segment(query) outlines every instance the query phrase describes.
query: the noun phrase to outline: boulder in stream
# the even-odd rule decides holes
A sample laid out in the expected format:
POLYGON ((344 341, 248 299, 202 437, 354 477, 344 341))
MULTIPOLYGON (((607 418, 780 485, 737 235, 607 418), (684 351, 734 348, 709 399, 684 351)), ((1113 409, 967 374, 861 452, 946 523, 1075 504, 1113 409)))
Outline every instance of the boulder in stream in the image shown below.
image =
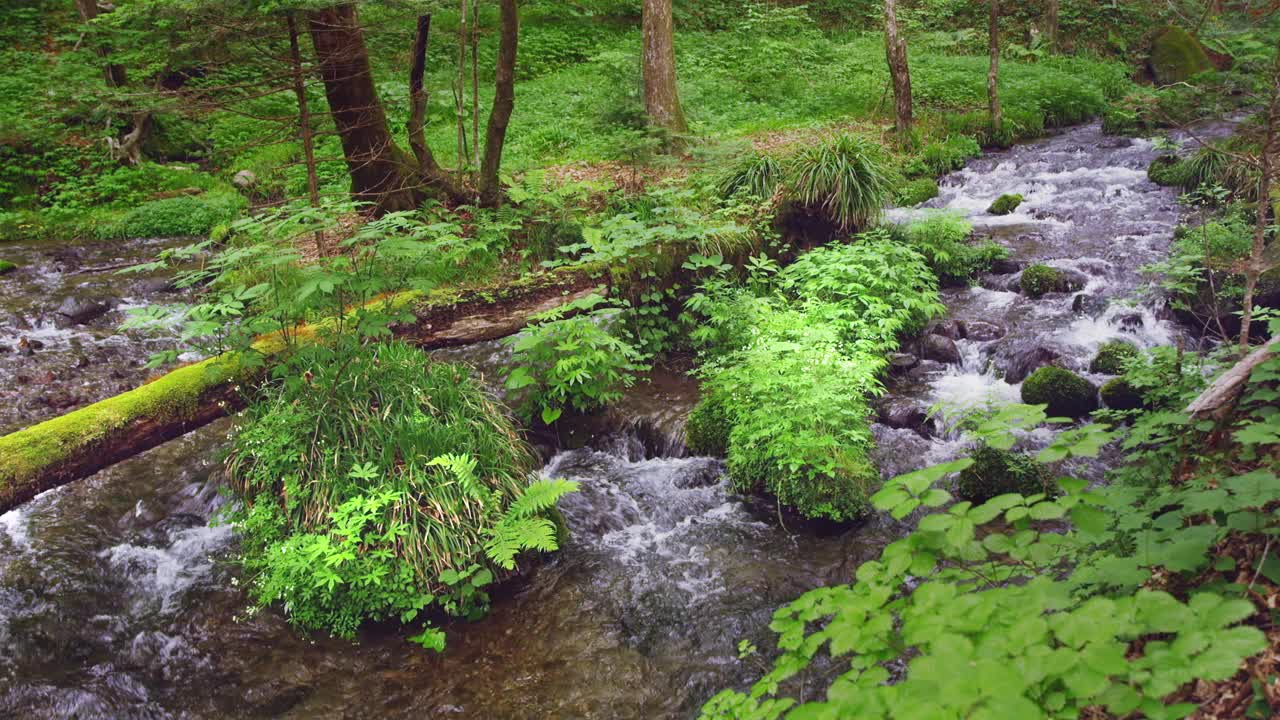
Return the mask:
POLYGON ((18 266, 13 262, 5 260, 0 260, 0 275, 4 275, 15 270, 18 266))
POLYGON ((877 419, 887 427, 923 431, 928 421, 928 414, 925 408, 913 399, 889 396, 877 405, 877 419))
POLYGON ((965 338, 971 340, 981 342, 996 340, 1004 336, 1006 333, 1005 329, 996 323, 976 321, 969 321, 965 323, 965 338))
POLYGON ((63 300, 55 312, 61 317, 58 324, 86 324, 100 317, 110 311, 112 303, 103 300, 79 298, 70 296, 63 300))
POLYGON ((1050 417, 1061 417, 1078 418, 1086 416, 1098 407, 1098 389, 1091 382, 1068 370, 1053 366, 1047 366, 1038 369, 1024 380, 1021 391, 1021 399, 1026 404, 1047 406, 1047 412, 1050 417))
POLYGON ((1059 352, 1040 346, 1036 346, 1017 353, 1010 358, 1004 370, 1004 380, 1012 385, 1021 382, 1034 371, 1056 361, 1060 356, 1059 352))
POLYGON ((929 333, 920 338, 918 345, 921 358, 947 364, 959 364, 961 360, 961 355, 955 341, 944 335, 929 333))

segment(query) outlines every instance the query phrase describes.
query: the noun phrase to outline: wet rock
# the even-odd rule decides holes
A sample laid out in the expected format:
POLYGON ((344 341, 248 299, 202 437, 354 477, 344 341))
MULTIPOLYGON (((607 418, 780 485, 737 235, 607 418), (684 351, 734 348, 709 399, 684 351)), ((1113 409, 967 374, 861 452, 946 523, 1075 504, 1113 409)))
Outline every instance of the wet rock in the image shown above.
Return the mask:
POLYGON ((928 422, 928 414, 925 408, 921 407, 917 402, 909 398, 901 398, 887 397, 877 408, 877 416, 880 422, 889 427, 916 430, 922 430, 928 422))
POLYGON ((1006 332, 1004 328, 997 324, 983 321, 969 321, 964 324, 966 333, 965 337, 970 340, 981 342, 996 340, 1004 336, 1006 332))
POLYGON ((28 356, 33 355, 35 350, 44 348, 44 342, 37 340, 32 340, 25 336, 21 336, 15 349, 21 354, 28 356))
POLYGON ((1042 347, 1035 347, 1015 354, 1010 358, 1004 370, 1004 380, 1011 384, 1022 382, 1026 377, 1039 368, 1053 363, 1060 357, 1059 353, 1050 349, 1042 347))
POLYGON ((172 278, 151 278, 142 282, 139 287, 140 292, 145 295, 166 294, 174 293, 179 291, 172 278))
POLYGON ((1014 260, 1007 258, 1003 258, 991 261, 989 267, 991 274, 1004 275, 1020 272, 1024 268, 1022 264, 1014 260))
POLYGON ((907 377, 911 379, 917 380, 925 378, 930 375, 945 370, 946 366, 942 363, 932 360, 926 359, 921 361, 907 373, 907 377))
POLYGON ((897 373, 905 372, 916 366, 920 361, 918 357, 912 354, 903 352, 889 354, 888 360, 890 372, 897 373))
POLYGON ((46 371, 33 377, 31 381, 32 384, 41 385, 49 385, 56 381, 56 375, 51 371, 46 371))
POLYGON ((10 314, 10 320, 14 327, 20 330, 31 330, 32 326, 24 315, 17 313, 10 314))
POLYGON ((56 312, 61 318, 60 323, 71 324, 86 324, 106 314, 111 308, 111 303, 102 300, 67 297, 62 301, 56 312))
POLYGON ((1084 293, 1079 293, 1073 298, 1072 305, 1072 311, 1077 314, 1086 315, 1093 317, 1097 317, 1106 309, 1107 301, 1105 298, 1095 295, 1084 293))
POLYGON ((943 336, 952 340, 959 340, 965 338, 965 324, 961 321, 950 319, 936 322, 930 325, 927 334, 943 336))
POLYGON ((1113 321, 1118 328, 1125 332, 1136 332, 1145 326, 1145 320, 1142 313, 1137 310, 1133 310, 1120 313, 1115 316, 1113 321))
POLYGON ((919 351, 922 358, 948 364, 957 364, 961 362, 961 355, 955 341, 949 337, 931 333, 922 337, 919 342, 919 351))
POLYGON ((707 462, 691 464, 678 471, 672 479, 672 483, 675 487, 683 489, 714 486, 718 481, 722 473, 720 464, 707 462))

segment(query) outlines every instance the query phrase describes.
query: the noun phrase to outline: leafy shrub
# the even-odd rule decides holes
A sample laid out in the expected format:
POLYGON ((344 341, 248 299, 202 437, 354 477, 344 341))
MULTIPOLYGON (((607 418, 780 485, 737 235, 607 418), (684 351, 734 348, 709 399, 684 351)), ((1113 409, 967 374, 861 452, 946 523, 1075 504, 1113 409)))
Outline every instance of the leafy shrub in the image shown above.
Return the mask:
MULTIPOLYGON (((407 623, 432 603, 453 614, 475 616, 488 602, 481 588, 499 571, 513 569, 515 553, 525 549, 554 550, 557 528, 547 516, 558 497, 574 488, 561 480, 530 483, 535 458, 508 418, 463 367, 433 362, 411 345, 392 342, 362 347, 301 347, 284 377, 268 386, 261 400, 251 405, 234 439, 228 465, 230 483, 245 504, 231 516, 240 526, 244 566, 254 579, 250 594, 259 605, 281 604, 293 624, 350 638, 364 620, 393 617, 407 623)), ((420 640, 438 647, 443 638, 429 630, 420 640)))
POLYGON ((240 196, 227 193, 208 193, 198 196, 184 196, 146 202, 125 213, 118 221, 99 228, 99 234, 104 237, 119 238, 136 238, 194 236, 206 235, 216 226, 234 220, 244 208, 245 202, 240 196))
POLYGON ((1139 354, 1136 346, 1126 341, 1110 341, 1101 346, 1090 364, 1090 372, 1113 375, 1118 375, 1123 373, 1127 362, 1139 354))
POLYGON ((1140 409, 1145 404, 1141 394, 1136 390, 1130 382, 1123 378, 1117 377, 1109 380, 1102 385, 1099 391, 1102 402, 1110 409, 1123 411, 1140 409))
POLYGON ((1020 206, 1023 201, 1022 195, 1018 194, 1003 194, 989 205, 987 212, 993 215, 1007 215, 1012 213, 1020 206))
POLYGON ((637 374, 646 369, 640 352, 628 341, 612 334, 609 327, 616 312, 596 311, 571 317, 562 317, 566 312, 593 308, 604 299, 596 295, 571 306, 563 306, 506 342, 513 347, 512 369, 506 380, 506 387, 514 392, 519 411, 529 420, 539 416, 546 425, 555 422, 567 407, 582 412, 597 409, 621 398, 624 389, 633 385, 637 374))
POLYGON ((964 167, 968 160, 981 155, 981 149, 977 141, 972 136, 956 134, 949 136, 945 141, 928 143, 907 168, 907 173, 911 175, 941 175, 958 170, 964 167))
POLYGON ((687 448, 696 455, 723 456, 727 453, 731 420, 723 397, 707 394, 690 412, 685 425, 685 435, 687 448))
POLYGON ((914 221, 896 232, 909 244, 925 257, 930 267, 943 283, 961 283, 988 269, 994 261, 1007 257, 1008 250, 989 240, 975 246, 969 242, 972 232, 972 226, 961 214, 938 212, 914 221))
POLYGON ((1148 168, 1147 174, 1150 181, 1158 185, 1169 187, 1183 187, 1189 182, 1190 178, 1186 162, 1172 155, 1162 155, 1154 159, 1148 168))
POLYGON ((824 142, 803 148, 788 161, 786 173, 789 197, 810 210, 823 212, 833 223, 845 229, 859 227, 864 228, 877 220, 892 191, 895 177, 887 155, 879 144, 854 135, 840 134, 824 142))
POLYGON ((934 179, 925 177, 908 181, 902 185, 895 191, 894 200, 899 206, 915 206, 934 198, 939 194, 939 188, 937 183, 934 179))
POLYGON ((1038 298, 1047 293, 1065 291, 1065 279, 1060 271, 1052 267, 1041 264, 1033 264, 1023 270, 1020 280, 1022 292, 1030 297, 1038 298))
POLYGON ((1046 366, 1037 369, 1023 381, 1021 392, 1021 397, 1024 403, 1035 405, 1046 405, 1049 416, 1077 418, 1087 415, 1097 408, 1097 388, 1087 380, 1068 370, 1053 366, 1046 366))
POLYGON ((1026 454, 982 445, 971 453, 972 464, 960 472, 957 482, 957 492, 960 498, 975 503, 983 503, 995 497, 1009 493, 1032 495, 1039 493, 1052 493, 1051 477, 1045 467, 1026 454))

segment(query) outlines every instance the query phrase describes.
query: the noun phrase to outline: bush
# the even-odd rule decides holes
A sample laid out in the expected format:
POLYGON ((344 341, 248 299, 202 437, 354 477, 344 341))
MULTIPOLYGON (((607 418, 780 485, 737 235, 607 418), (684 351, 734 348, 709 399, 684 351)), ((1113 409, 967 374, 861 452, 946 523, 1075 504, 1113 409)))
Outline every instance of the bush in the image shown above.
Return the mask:
POLYGON ((1040 297, 1047 293, 1065 291, 1065 279, 1060 271, 1052 267, 1041 264, 1035 264, 1024 269, 1020 279, 1020 285, 1023 293, 1034 298, 1040 297))
POLYGON ((1007 215, 1013 212, 1020 206, 1023 201, 1023 196, 1019 194, 1003 194, 989 205, 987 212, 993 215, 1007 215))
POLYGON ((973 451, 970 457, 974 463, 960 472, 957 483, 957 491, 960 498, 977 504, 984 503, 992 498, 1009 493, 1028 495, 1039 493, 1050 493, 1054 488, 1051 477, 1045 467, 1026 454, 998 449, 983 445, 973 451))
POLYGON ((245 207, 245 200, 237 194, 217 192, 193 196, 184 196, 146 202, 128 211, 117 221, 98 228, 99 236, 106 238, 139 238, 193 236, 207 235, 214 227, 234 220, 245 207))
POLYGON ((952 135, 943 141, 929 143, 921 151, 918 157, 908 165, 907 174, 920 175, 941 175, 958 170, 964 167, 968 160, 981 155, 981 148, 975 139, 967 135, 952 135))
POLYGON ((1139 354, 1136 346, 1126 341, 1110 341, 1101 346, 1090 364, 1090 372, 1112 375, 1118 375, 1122 374, 1128 361, 1139 354))
MULTIPOLYGON (((612 334, 609 327, 613 318, 607 310, 567 318, 553 319, 532 326, 505 341, 513 347, 512 369, 506 381, 506 387, 514 392, 514 398, 520 414, 530 421, 540 417, 545 424, 553 423, 567 407, 582 412, 600 408, 621 398, 624 390, 634 384, 636 375, 646 369, 640 351, 628 341, 612 334)), ((595 296, 587 301, 593 305, 602 299, 595 296)))
POLYGON ((895 177, 886 152, 878 143, 853 135, 841 134, 821 143, 803 148, 788 161, 786 172, 789 197, 811 211, 819 211, 842 229, 864 228, 878 220, 895 184, 895 177))
POLYGON ((1021 397, 1024 403, 1034 405, 1046 405, 1048 414, 1055 417, 1079 418, 1087 415, 1097 408, 1097 388, 1090 382, 1070 371, 1053 366, 1046 366, 1037 369, 1023 381, 1021 392, 1021 397))
MULTIPOLYGON (((547 515, 570 484, 547 481, 530 484, 535 458, 506 414, 464 367, 434 362, 419 350, 400 341, 339 349, 303 347, 287 367, 288 375, 268 386, 260 400, 251 405, 233 442, 228 463, 228 481, 245 504, 231 516, 239 524, 244 565, 251 580, 250 596, 261 606, 281 603, 291 623, 350 638, 363 621, 396 617, 406 623, 433 602, 452 614, 475 616, 488 600, 481 589, 497 572, 513 569, 516 554, 524 549, 553 550, 558 528, 547 515)), ((423 634, 434 645, 443 638, 423 634)))
POLYGON ((731 422, 724 398, 708 394, 699 401, 690 413, 685 424, 686 445, 690 452, 699 455, 722 457, 727 451, 731 422))
POLYGON ((898 188, 894 196, 895 203, 901 206, 915 206, 934 198, 939 194, 939 186, 934 179, 925 177, 908 181, 898 188))
POLYGON ((1147 174, 1150 181, 1158 185, 1166 187, 1183 187, 1189 182, 1190 177, 1186 161, 1171 155, 1163 155, 1154 159, 1148 168, 1147 174))
POLYGON ((979 273, 986 271, 994 261, 1007 257, 1008 250, 989 240, 975 246, 969 242, 973 226, 961 215, 945 212, 937 212, 912 222, 896 232, 909 244, 925 257, 930 267, 942 282, 949 284, 966 282, 979 273))
POLYGON ((1126 379, 1117 377, 1107 381, 1101 387, 1099 391, 1102 402, 1110 409, 1123 411, 1139 409, 1145 405, 1142 395, 1126 379))

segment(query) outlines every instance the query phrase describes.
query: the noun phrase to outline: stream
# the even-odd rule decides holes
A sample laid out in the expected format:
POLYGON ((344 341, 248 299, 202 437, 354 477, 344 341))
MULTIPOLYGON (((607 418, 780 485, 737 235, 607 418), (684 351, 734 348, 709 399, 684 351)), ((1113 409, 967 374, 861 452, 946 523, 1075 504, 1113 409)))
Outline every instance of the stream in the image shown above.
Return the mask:
MULTIPOLYGON (((772 506, 732 495, 718 459, 686 456, 681 441, 683 417, 696 400, 696 387, 686 378, 658 374, 611 413, 624 419, 582 446, 552 453, 542 473, 581 481, 582 490, 561 502, 572 535, 563 549, 512 591, 500 593, 487 619, 447 626, 448 648, 441 656, 410 645, 396 626, 369 626, 357 644, 295 633, 276 612, 248 613, 240 579, 227 559, 236 542, 230 529, 208 521, 225 500, 217 491, 217 450, 231 428, 225 420, 0 515, 0 718, 689 718, 718 689, 750 683, 760 668, 737 659, 737 642, 747 638, 769 651, 768 620, 778 606, 817 585, 848 581, 859 563, 874 556, 900 529, 874 518, 854 528, 824 529, 781 518, 772 506)), ((956 456, 963 442, 931 408, 1018 401, 1018 385, 1004 379, 1050 360, 1083 372, 1100 343, 1118 337, 1148 347, 1182 336, 1137 270, 1164 256, 1180 211, 1173 191, 1149 184, 1144 171, 1156 152, 1147 140, 1105 137, 1094 123, 982 158, 943 179, 941 195, 925 205, 965 213, 978 231, 1011 248, 1011 262, 973 287, 944 290, 950 318, 935 327, 946 349, 915 352, 892 378, 876 424, 877 456, 886 477, 956 456), (1030 261, 1068 269, 1082 289, 1032 300, 1008 289, 1030 261), (1020 192, 1027 199, 1011 216, 989 217, 987 204, 1005 192, 1020 192)), ((141 365, 157 341, 111 332, 123 308, 174 297, 162 279, 77 271, 150 257, 162 244, 144 241, 123 246, 85 248, 64 262, 65 251, 38 244, 0 246, 22 269, 0 279, 0 431, 20 427, 134 385, 148 375, 141 365), (109 309, 82 323, 57 311, 64 297, 110 298, 109 309)), ((440 353, 491 371, 503 360, 501 347, 490 345, 440 353)), ((895 209, 888 219, 899 223, 929 209, 895 209)))

